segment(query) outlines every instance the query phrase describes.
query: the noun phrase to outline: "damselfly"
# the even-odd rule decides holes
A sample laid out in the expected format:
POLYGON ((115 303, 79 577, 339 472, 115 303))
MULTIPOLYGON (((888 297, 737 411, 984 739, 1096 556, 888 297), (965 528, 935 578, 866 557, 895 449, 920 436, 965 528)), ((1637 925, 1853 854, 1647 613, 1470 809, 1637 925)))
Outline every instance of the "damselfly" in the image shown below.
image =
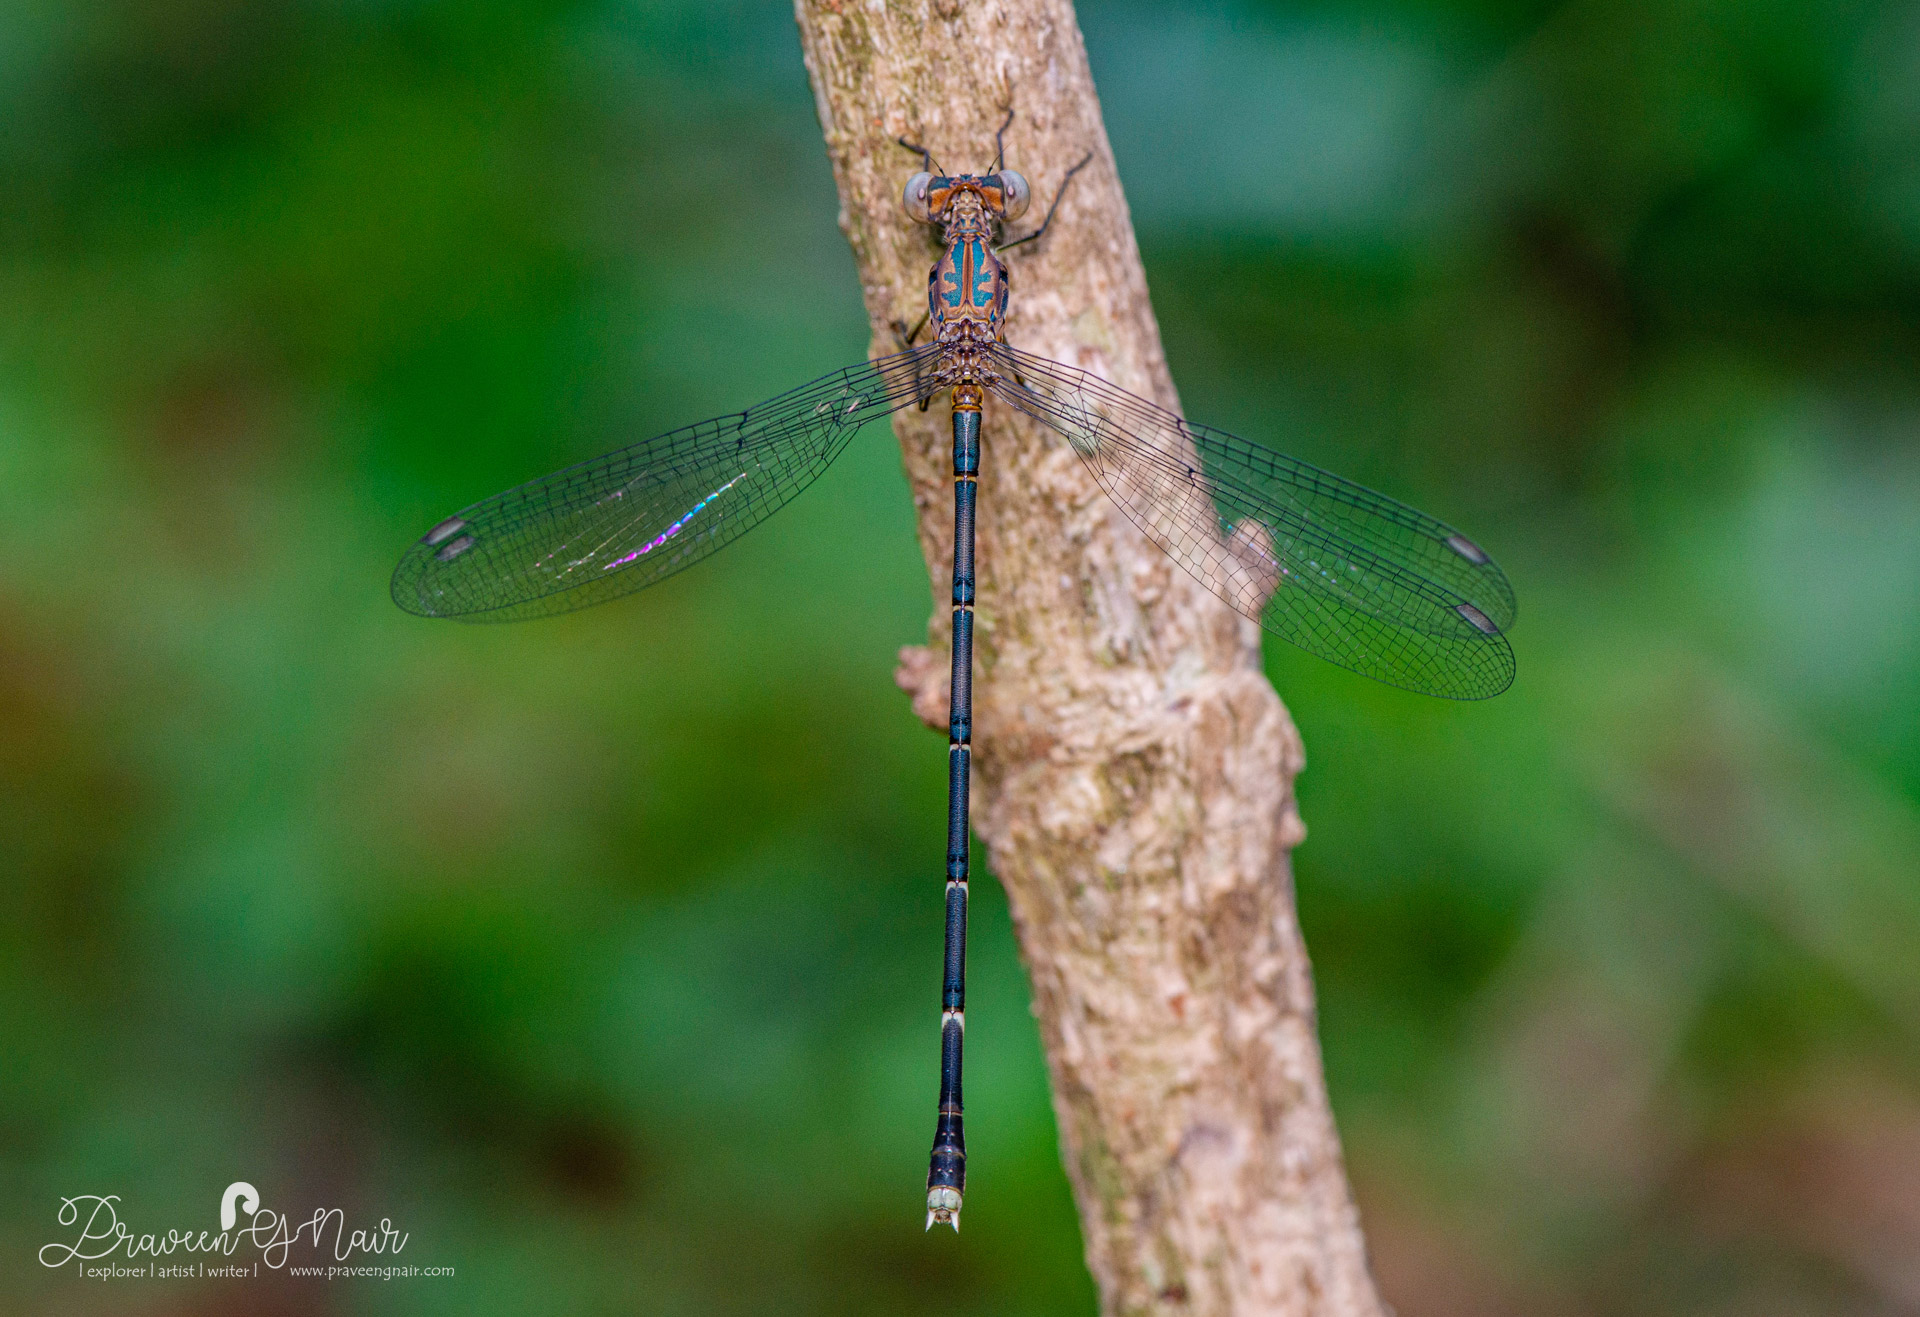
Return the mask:
POLYGON ((1501 693, 1515 676, 1506 632, 1515 620, 1516 601, 1505 575, 1473 541, 1436 519, 1328 472, 1175 415, 1085 371, 1021 351, 1004 341, 1009 275, 997 252, 1043 235, 1074 172, 1070 171, 1037 232, 996 248, 995 235, 1030 207, 1029 183, 997 160, 984 175, 938 174, 924 149, 901 143, 922 155, 923 168, 905 184, 904 206, 914 220, 939 227, 946 249, 929 274, 930 341, 869 362, 837 372, 750 409, 656 436, 489 498, 436 525, 403 556, 392 581, 393 599, 411 613, 486 622, 567 612, 635 591, 692 565, 760 523, 819 475, 863 424, 950 393, 955 497, 945 948, 938 1119, 928 1179, 927 1222, 958 1225, 965 1175, 961 1088, 968 884, 975 503, 985 394, 1059 434, 1139 531, 1233 608, 1306 651, 1384 683, 1435 696, 1472 700, 1501 693))

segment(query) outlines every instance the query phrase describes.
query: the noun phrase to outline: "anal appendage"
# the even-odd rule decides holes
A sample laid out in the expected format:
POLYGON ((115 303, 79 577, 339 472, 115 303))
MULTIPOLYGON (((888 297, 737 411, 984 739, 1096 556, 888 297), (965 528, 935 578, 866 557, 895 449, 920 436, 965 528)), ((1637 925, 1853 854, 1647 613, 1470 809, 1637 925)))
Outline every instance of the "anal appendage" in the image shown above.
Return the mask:
POLYGON ((962 1195, 960 1191, 948 1186, 938 1186, 929 1190, 926 1229, 930 1231, 935 1223, 950 1224, 957 1233, 959 1229, 962 1195))

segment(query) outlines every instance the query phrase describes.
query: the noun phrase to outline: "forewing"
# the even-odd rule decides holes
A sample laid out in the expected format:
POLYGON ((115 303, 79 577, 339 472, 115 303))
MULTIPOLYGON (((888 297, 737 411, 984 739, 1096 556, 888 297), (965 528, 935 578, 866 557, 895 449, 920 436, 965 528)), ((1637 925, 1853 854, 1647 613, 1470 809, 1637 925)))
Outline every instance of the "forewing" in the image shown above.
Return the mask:
POLYGON ((1485 552, 1442 522, 1344 479, 1214 429, 1192 424, 1087 372, 1004 347, 996 350, 1004 378, 993 389, 1005 401, 1064 435, 1108 493, 1148 537, 1229 604, 1283 638, 1341 666, 1391 685, 1441 697, 1471 699, 1496 695, 1512 683, 1515 662, 1504 632, 1516 615, 1511 585, 1485 552))
POLYGON ((441 523, 408 550, 393 575, 392 597, 407 612, 477 621, 514 620, 575 610, 638 590, 699 561, 761 522, 822 473, 859 426, 927 396, 932 389, 923 376, 938 352, 929 345, 832 374, 748 410, 675 430, 540 478, 482 501, 441 523))

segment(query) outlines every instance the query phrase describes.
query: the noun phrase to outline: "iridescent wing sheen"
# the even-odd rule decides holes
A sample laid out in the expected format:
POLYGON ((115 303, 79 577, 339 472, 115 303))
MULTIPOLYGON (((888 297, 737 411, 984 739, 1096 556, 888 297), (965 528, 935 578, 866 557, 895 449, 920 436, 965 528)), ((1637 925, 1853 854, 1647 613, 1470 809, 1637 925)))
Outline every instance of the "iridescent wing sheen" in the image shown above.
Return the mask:
POLYGON ((1324 659, 1390 685, 1441 697, 1473 700, 1498 694, 1512 683, 1516 665, 1505 632, 1516 618, 1515 594, 1503 573, 1475 543, 1430 516, 1322 470, 1217 430, 1186 421, 1091 374, 1003 346, 995 350, 1003 379, 992 388, 1002 400, 1065 436, 1106 491, 1144 533, 1207 587, 1266 629, 1324 659))
POLYGON ((928 396, 933 387, 923 379, 939 350, 925 346, 837 372, 748 410, 678 429, 554 473, 472 505, 429 531, 402 559, 391 582, 394 601, 409 612, 474 621, 516 620, 579 609, 638 590, 694 564, 757 525, 822 473, 861 425, 928 396))

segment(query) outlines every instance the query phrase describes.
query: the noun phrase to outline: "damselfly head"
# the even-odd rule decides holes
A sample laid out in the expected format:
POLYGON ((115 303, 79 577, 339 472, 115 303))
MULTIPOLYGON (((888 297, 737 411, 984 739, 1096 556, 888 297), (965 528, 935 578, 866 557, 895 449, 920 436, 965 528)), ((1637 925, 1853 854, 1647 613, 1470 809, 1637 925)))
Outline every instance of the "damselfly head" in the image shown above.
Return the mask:
POLYGON ((1012 170, 1002 170, 995 174, 946 176, 920 172, 909 179, 903 191, 903 206, 907 214, 919 223, 949 224, 957 213, 971 207, 988 218, 996 220, 1013 220, 1025 213, 1031 202, 1031 187, 1022 175, 1012 170))
POLYGON ((1030 186, 1024 176, 1012 170, 1002 170, 997 175, 990 178, 989 182, 997 181, 1001 191, 1001 219, 1016 220, 1026 212, 1031 202, 1030 186))
POLYGON ((927 172, 915 173, 908 181, 903 192, 903 205, 907 214, 917 222, 929 223, 932 219, 929 203, 929 190, 933 175, 927 172))

